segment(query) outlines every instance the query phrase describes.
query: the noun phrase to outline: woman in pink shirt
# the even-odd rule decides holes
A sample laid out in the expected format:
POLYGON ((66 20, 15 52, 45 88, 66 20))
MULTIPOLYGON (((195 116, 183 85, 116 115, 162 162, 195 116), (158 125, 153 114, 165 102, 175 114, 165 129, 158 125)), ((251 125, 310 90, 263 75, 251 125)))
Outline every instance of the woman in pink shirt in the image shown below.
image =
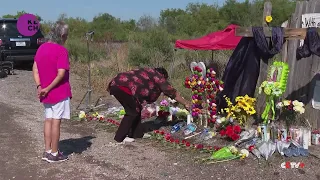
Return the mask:
POLYGON ((63 22, 59 21, 53 26, 47 37, 47 42, 41 45, 37 51, 34 59, 33 74, 40 101, 44 105, 45 111, 44 136, 45 146, 45 151, 42 159, 51 162, 64 161, 69 158, 65 156, 58 150, 58 145, 60 137, 60 127, 61 119, 70 119, 70 98, 72 97, 70 84, 69 81, 69 62, 68 51, 64 46, 68 36, 68 25, 63 22))

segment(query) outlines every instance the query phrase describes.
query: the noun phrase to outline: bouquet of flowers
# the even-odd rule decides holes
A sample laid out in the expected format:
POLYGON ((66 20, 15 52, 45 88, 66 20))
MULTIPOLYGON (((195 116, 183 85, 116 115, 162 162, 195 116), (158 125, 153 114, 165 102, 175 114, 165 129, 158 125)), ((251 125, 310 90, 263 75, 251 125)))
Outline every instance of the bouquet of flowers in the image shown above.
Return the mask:
POLYGON ((227 120, 230 116, 231 117, 239 122, 240 125, 245 125, 249 117, 255 114, 256 112, 255 108, 254 108, 256 100, 255 98, 252 98, 247 95, 244 96, 240 96, 236 97, 235 102, 235 104, 232 103, 228 97, 224 96, 226 100, 227 104, 227 108, 224 108, 224 112, 227 113, 227 120))
POLYGON ((302 114, 305 112, 305 108, 303 103, 296 100, 293 101, 289 100, 284 100, 282 101, 277 103, 276 106, 277 109, 280 109, 281 113, 280 112, 280 117, 284 119, 288 127, 293 123, 294 123, 297 118, 297 116, 302 114))
POLYGON ((168 117, 170 114, 170 109, 169 102, 166 100, 162 100, 160 103, 159 111, 158 112, 158 116, 161 117, 168 117))
POLYGON ((228 125, 227 125, 225 129, 221 129, 220 132, 219 132, 222 137, 226 137, 234 141, 238 140, 240 138, 241 128, 239 125, 235 125, 232 124, 228 125))

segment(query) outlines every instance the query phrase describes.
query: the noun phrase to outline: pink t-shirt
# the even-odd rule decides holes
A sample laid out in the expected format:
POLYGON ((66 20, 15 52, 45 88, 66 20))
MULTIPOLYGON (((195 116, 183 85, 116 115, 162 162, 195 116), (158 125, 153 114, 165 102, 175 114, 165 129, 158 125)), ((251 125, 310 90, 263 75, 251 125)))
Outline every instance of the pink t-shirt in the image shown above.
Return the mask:
POLYGON ((53 43, 44 43, 39 47, 37 51, 34 59, 37 64, 40 79, 41 87, 45 88, 51 84, 56 77, 59 69, 63 69, 67 70, 64 77, 62 81, 47 94, 47 96, 40 99, 40 102, 47 104, 55 104, 67 98, 72 98, 71 87, 69 81, 69 70, 70 66, 68 52, 66 48, 61 45, 53 43))

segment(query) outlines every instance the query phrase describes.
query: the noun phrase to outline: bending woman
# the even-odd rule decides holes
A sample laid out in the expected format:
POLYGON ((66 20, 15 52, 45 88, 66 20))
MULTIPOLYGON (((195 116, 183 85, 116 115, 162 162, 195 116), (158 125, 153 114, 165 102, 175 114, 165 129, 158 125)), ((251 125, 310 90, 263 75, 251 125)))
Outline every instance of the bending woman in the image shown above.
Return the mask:
POLYGON ((144 132, 141 122, 141 116, 142 104, 143 102, 152 103, 156 101, 162 93, 167 96, 171 98, 184 105, 186 109, 190 109, 190 104, 185 99, 181 97, 177 90, 172 87, 168 81, 168 75, 167 71, 163 68, 141 68, 139 69, 120 73, 114 78, 111 81, 108 85, 107 91, 117 99, 124 108, 126 113, 122 120, 114 138, 118 142, 133 142, 135 138, 143 138, 144 132))

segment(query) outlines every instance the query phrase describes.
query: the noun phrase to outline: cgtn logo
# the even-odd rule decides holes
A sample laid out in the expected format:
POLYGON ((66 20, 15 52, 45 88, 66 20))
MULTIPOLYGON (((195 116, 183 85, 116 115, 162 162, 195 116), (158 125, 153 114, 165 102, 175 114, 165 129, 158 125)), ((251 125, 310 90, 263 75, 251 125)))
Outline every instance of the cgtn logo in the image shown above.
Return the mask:
POLYGON ((284 162, 282 163, 281 164, 281 168, 288 169, 297 168, 295 169, 300 168, 304 168, 305 166, 306 165, 302 162, 284 162))

